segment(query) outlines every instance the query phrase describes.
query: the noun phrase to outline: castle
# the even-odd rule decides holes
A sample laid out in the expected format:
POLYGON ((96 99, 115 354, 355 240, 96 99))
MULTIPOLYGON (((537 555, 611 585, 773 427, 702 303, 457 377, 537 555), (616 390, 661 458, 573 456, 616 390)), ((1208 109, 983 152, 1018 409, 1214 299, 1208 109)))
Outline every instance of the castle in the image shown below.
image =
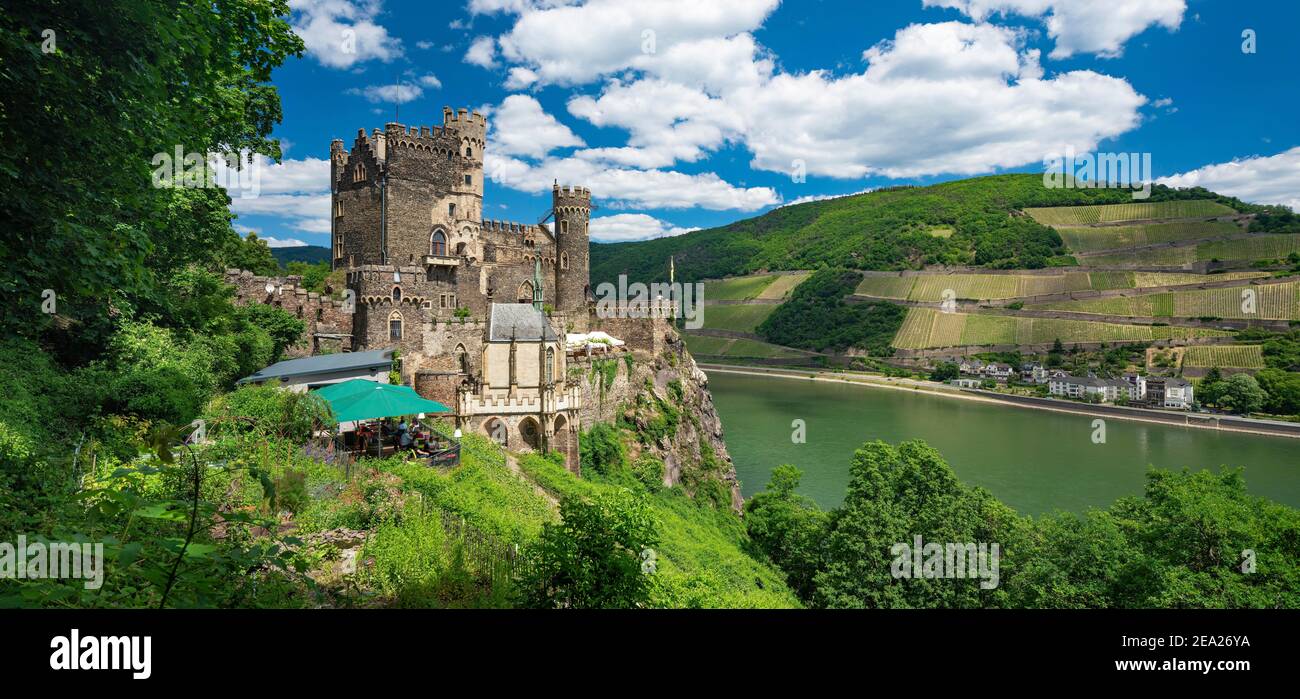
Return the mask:
POLYGON ((333 269, 346 271, 346 300, 342 302, 298 289, 294 279, 265 279, 232 269, 227 275, 242 302, 272 303, 295 313, 305 321, 307 340, 296 349, 300 353, 398 348, 402 379, 422 395, 452 407, 458 428, 488 435, 509 448, 558 450, 576 471, 578 461, 578 433, 585 415, 594 420, 596 406, 584 406, 584 386, 578 364, 591 361, 591 350, 575 351, 566 344, 566 334, 599 329, 626 341, 625 350, 657 355, 670 328, 659 318, 597 318, 589 280, 588 226, 592 204, 589 189, 554 185, 551 209, 534 225, 482 219, 487 121, 483 114, 445 108, 441 127, 409 127, 393 122, 368 134, 362 128, 348 150, 340 138, 331 142, 331 241, 333 269))

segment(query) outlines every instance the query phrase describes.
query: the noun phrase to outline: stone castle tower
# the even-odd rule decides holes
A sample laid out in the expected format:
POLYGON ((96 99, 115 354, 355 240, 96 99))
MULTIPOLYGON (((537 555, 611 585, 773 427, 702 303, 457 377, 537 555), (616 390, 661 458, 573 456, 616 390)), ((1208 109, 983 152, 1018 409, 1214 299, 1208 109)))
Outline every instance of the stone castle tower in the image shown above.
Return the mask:
POLYGON ((357 300, 352 349, 363 349, 397 345, 407 353, 426 351, 419 329, 448 318, 485 318, 491 303, 533 303, 535 294, 547 311, 570 322, 587 316, 589 289, 588 223, 592 206, 590 192, 586 188, 554 186, 551 211, 532 224, 484 219, 484 153, 488 123, 482 114, 444 108, 442 126, 417 127, 388 122, 383 130, 359 131, 349 151, 340 138, 331 143, 333 268, 347 270, 348 285, 357 300), (541 268, 540 283, 535 278, 535 268, 541 268))
POLYGON ((575 308, 584 307, 588 300, 589 239, 588 226, 592 206, 590 191, 584 188, 562 188, 556 183, 552 195, 559 263, 555 268, 556 307, 561 308, 575 308), (580 274, 569 274, 573 270, 583 270, 580 274))

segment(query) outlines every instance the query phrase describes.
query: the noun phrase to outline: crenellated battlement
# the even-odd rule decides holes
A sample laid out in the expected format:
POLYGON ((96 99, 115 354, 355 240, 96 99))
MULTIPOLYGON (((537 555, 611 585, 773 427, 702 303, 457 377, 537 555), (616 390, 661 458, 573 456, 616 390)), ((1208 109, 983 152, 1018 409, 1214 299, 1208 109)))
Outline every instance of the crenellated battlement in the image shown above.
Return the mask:
POLYGON ((481 230, 485 232, 523 236, 541 234, 549 234, 549 229, 542 225, 534 224, 526 224, 514 222, 486 219, 481 222, 481 230))

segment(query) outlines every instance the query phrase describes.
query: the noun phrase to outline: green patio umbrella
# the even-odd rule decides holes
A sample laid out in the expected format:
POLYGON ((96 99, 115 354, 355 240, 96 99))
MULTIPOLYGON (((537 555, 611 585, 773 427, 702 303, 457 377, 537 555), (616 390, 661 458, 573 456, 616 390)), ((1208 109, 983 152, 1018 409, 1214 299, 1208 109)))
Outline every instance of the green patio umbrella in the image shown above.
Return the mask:
POLYGON ((337 422, 344 422, 429 413, 451 413, 449 408, 438 402, 422 398, 410 387, 375 382, 359 379, 328 386, 315 391, 329 403, 337 422))

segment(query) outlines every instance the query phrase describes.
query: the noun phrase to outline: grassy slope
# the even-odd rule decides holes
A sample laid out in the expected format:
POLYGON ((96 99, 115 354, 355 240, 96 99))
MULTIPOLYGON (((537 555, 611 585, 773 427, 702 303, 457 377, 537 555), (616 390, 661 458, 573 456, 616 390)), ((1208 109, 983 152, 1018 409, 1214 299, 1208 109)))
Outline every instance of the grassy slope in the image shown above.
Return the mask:
MULTIPOLYGON (((660 544, 656 550, 659 575, 665 578, 656 596, 662 602, 673 601, 675 606, 721 606, 741 608, 781 608, 798 607, 799 603, 784 582, 784 575, 773 566, 755 559, 747 553, 748 540, 740 519, 728 510, 716 510, 698 504, 672 488, 646 496, 659 522, 660 544)), ((541 486, 558 497, 589 496, 626 486, 622 484, 577 478, 563 468, 537 456, 527 455, 519 459, 522 469, 541 486)))
MULTIPOLYGON (((464 436, 461 466, 447 472, 394 458, 371 462, 379 472, 353 491, 314 500, 298 521, 301 534, 343 526, 374 527, 363 554, 372 561, 363 577, 395 606, 500 606, 509 602, 482 590, 451 597, 437 583, 455 575, 455 550, 461 540, 442 526, 440 511, 454 514, 503 545, 518 544, 523 548, 536 539, 545 524, 558 521, 558 512, 532 482, 510 471, 500 450, 485 437, 471 434, 464 436), (358 497, 372 503, 384 491, 394 493, 386 500, 403 503, 400 516, 370 516, 370 523, 356 522, 358 497)), ((674 489, 646 495, 658 519, 660 537, 657 601, 663 604, 720 607, 798 607, 779 570, 750 556, 742 522, 732 511, 701 505, 674 489)), ((643 488, 637 483, 621 484, 580 479, 538 455, 523 455, 518 458, 527 477, 557 497, 590 495, 621 487, 643 488)), ((470 560, 470 572, 484 573, 470 560)))

